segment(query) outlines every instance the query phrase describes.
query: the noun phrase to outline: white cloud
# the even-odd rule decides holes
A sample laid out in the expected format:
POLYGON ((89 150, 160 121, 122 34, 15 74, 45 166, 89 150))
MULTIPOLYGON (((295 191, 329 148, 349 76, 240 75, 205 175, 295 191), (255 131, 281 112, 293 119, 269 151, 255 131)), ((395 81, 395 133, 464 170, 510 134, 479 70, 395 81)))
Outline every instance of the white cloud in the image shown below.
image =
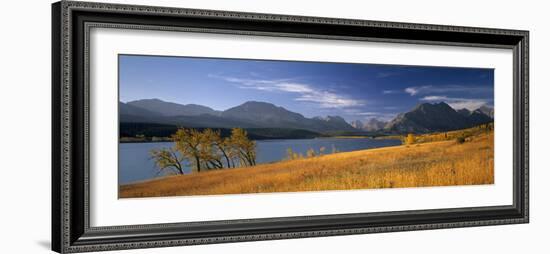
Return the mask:
POLYGON ((412 96, 416 95, 422 88, 423 87, 408 87, 406 88, 405 89, 405 93, 407 93, 411 95, 412 96))
POLYGON ((357 115, 368 116, 373 116, 381 114, 377 112, 360 112, 358 113, 357 114, 357 115))
POLYGON ((279 89, 279 90, 287 92, 300 93, 314 93, 315 91, 308 86, 303 84, 295 83, 278 83, 274 85, 279 89))
POLYGON ((382 93, 385 94, 392 94, 399 93, 402 91, 396 90, 383 90, 382 93))
POLYGON ((434 102, 439 101, 443 101, 456 110, 465 108, 469 110, 473 110, 477 109, 482 106, 488 104, 488 101, 483 99, 458 98, 454 98, 445 96, 426 96, 422 98, 419 100, 426 101, 434 102))
POLYGON ((388 121, 394 118, 397 114, 398 113, 391 113, 373 112, 358 112, 353 115, 356 115, 362 117, 364 117, 364 119, 368 119, 375 118, 379 120, 388 121))
POLYGON ((449 103, 449 107, 450 106, 455 109, 461 109, 465 108, 471 111, 475 110, 481 107, 482 106, 486 105, 486 103, 482 101, 463 101, 461 102, 449 103))
POLYGON ((421 99, 421 100, 428 101, 437 101, 446 100, 450 100, 452 99, 446 96, 426 96, 422 98, 421 99))
POLYGON ((365 102, 362 100, 356 100, 332 91, 320 90, 316 89, 308 84, 294 82, 290 79, 269 80, 255 79, 244 79, 232 77, 226 77, 215 75, 209 75, 209 77, 218 78, 222 79, 228 82, 235 83, 239 88, 246 89, 251 89, 274 92, 275 91, 293 93, 299 95, 293 100, 315 103, 324 108, 342 108, 358 106, 362 106, 365 102))
POLYGON ((440 93, 460 92, 475 93, 480 93, 492 91, 492 87, 486 86, 474 86, 452 85, 447 85, 437 86, 428 85, 424 86, 416 86, 405 88, 404 92, 410 94, 411 96, 423 94, 440 93))
POLYGON ((323 91, 317 91, 313 90, 312 92, 307 93, 303 93, 297 98, 295 98, 296 101, 300 101, 313 102, 319 104, 320 107, 327 108, 342 108, 359 106, 363 106, 366 102, 364 100, 360 100, 348 98, 345 96, 337 94, 333 92, 323 91))

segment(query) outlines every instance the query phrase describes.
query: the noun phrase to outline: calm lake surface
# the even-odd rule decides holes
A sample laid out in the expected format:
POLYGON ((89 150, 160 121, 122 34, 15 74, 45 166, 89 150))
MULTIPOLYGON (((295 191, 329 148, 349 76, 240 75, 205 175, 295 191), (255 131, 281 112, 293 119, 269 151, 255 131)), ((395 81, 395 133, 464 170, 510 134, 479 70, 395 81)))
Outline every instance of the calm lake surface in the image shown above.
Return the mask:
MULTIPOLYGON (((321 147, 325 147, 324 154, 330 154, 335 149, 339 152, 343 152, 390 146, 401 145, 401 140, 382 140, 366 138, 317 138, 313 139, 299 139, 277 140, 261 140, 257 141, 257 164, 281 161, 287 156, 287 149, 292 148, 293 152, 304 154, 311 148, 318 152, 321 147)), ((158 143, 123 143, 119 144, 119 184, 123 184, 150 179, 157 177, 163 176, 163 174, 157 174, 158 170, 155 165, 149 154, 151 149, 167 148, 173 146, 173 142, 160 142, 158 143)), ((186 167, 186 172, 190 172, 190 168, 186 167)))

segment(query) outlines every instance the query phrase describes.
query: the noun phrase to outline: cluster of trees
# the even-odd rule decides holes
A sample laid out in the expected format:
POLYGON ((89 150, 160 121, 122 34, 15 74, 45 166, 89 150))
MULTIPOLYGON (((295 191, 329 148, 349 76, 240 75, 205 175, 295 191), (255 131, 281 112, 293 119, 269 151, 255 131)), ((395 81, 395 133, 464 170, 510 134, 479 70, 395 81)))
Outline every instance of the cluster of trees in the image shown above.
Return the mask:
POLYGON ((248 138, 246 131, 240 128, 232 128, 230 137, 222 138, 219 130, 205 129, 201 131, 196 129, 179 128, 171 137, 174 142, 174 147, 159 149, 153 149, 150 153, 160 171, 167 170, 171 170, 178 174, 184 174, 184 162, 190 163, 193 170, 199 172, 205 170, 252 166, 256 165, 256 143, 248 138))
POLYGON ((451 131, 447 132, 433 133, 417 135, 410 133, 402 137, 402 142, 406 145, 410 145, 418 143, 422 143, 438 141, 452 140, 456 140, 456 142, 461 144, 468 141, 472 140, 474 136, 484 133, 488 133, 494 130, 494 123, 486 123, 488 124, 483 124, 473 127, 467 129, 451 131))

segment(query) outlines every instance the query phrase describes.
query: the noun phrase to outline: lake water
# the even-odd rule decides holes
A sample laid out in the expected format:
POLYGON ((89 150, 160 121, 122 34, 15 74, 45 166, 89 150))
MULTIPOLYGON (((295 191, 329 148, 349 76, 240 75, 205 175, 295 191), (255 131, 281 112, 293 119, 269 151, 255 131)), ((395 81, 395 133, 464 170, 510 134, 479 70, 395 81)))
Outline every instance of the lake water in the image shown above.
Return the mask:
MULTIPOLYGON (((401 140, 384 140, 365 138, 317 138, 313 139, 266 140, 257 141, 257 164, 280 161, 287 157, 287 149, 292 148, 293 152, 300 153, 304 155, 310 147, 318 153, 321 147, 325 147, 324 154, 329 154, 336 150, 339 152, 343 152, 390 146, 401 145, 401 140)), ((158 170, 155 165, 154 160, 151 160, 149 153, 151 149, 167 148, 173 146, 173 142, 160 142, 156 143, 123 143, 119 144, 119 184, 124 184, 153 178, 162 176, 162 174, 157 174, 158 170)), ((190 167, 186 167, 186 172, 190 171, 190 167)))

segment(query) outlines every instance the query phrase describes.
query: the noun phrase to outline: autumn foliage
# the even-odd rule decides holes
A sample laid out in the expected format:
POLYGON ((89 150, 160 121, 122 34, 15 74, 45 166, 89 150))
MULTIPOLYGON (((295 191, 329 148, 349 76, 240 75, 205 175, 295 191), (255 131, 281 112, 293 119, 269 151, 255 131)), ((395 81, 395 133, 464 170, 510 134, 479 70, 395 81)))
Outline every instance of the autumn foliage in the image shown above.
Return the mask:
MULTIPOLYGON (((492 128, 476 128, 437 134, 416 135, 414 145, 406 145, 313 156, 314 151, 310 152, 311 156, 303 156, 275 163, 225 170, 210 171, 199 174, 166 177, 133 184, 123 185, 119 189, 121 197, 143 197, 189 195, 233 194, 248 193, 285 192, 382 188, 421 187, 430 186, 467 185, 494 184, 494 138, 492 128), (461 144, 456 143, 455 137, 466 136, 467 141, 461 144), (425 142, 424 141, 442 139, 438 141, 425 142)), ((288 154, 292 156, 296 153, 289 149, 288 154)))
POLYGON ((239 167, 254 166, 256 163, 255 142, 248 139, 246 131, 239 128, 232 129, 231 136, 225 138, 221 137, 220 132, 209 129, 201 130, 181 128, 171 137, 174 143, 174 147, 161 149, 153 149, 150 153, 160 171, 168 170, 172 173, 179 174, 184 174, 184 163, 187 161, 194 172, 199 172, 207 170, 239 167))

